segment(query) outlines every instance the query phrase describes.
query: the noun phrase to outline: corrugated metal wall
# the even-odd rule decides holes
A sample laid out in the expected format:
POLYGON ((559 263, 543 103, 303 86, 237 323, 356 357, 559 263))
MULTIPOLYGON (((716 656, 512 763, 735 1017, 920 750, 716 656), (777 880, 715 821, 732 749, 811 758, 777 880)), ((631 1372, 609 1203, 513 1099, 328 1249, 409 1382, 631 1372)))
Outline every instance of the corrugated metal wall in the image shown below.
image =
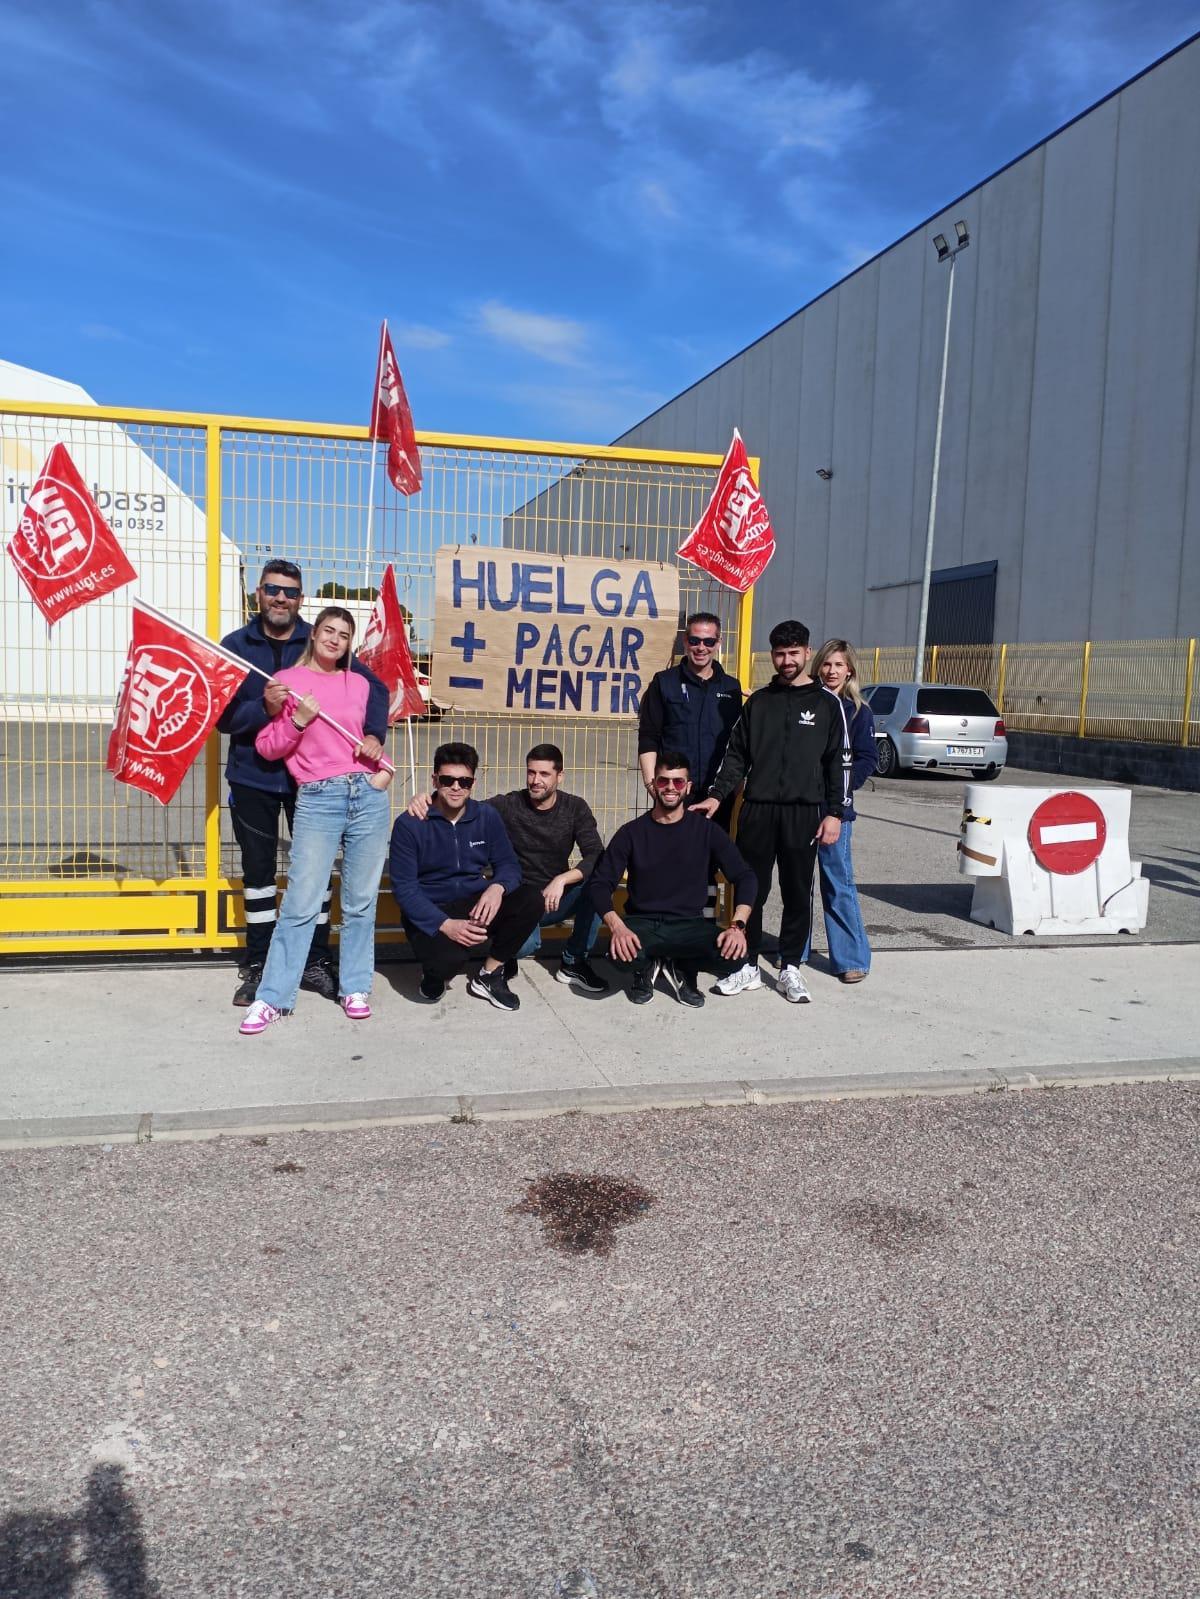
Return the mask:
POLYGON ((1200 40, 1191 42, 934 218, 623 436, 621 444, 723 451, 735 423, 764 462, 763 488, 782 542, 772 570, 772 602, 756 611, 756 644, 783 614, 796 614, 815 631, 897 644, 915 638, 948 269, 938 264, 928 240, 962 216, 971 228, 972 246, 958 258, 934 566, 997 561, 995 636, 1016 641, 1188 636, 1200 625, 1200 182, 1200 40))

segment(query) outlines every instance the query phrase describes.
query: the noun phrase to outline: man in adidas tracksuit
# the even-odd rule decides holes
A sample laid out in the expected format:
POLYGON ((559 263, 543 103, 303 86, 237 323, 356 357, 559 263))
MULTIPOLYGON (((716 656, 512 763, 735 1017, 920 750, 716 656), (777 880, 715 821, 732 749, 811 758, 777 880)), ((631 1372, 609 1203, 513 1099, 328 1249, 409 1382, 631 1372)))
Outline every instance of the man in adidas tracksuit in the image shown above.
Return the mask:
POLYGON ((732 995, 762 986, 758 961, 762 935, 762 913, 777 865, 783 906, 780 932, 781 990, 792 1004, 810 1000, 801 967, 810 927, 812 883, 818 845, 835 843, 840 835, 843 806, 844 719, 838 701, 818 684, 801 681, 810 654, 808 628, 794 620, 777 624, 769 636, 775 678, 750 697, 730 737, 723 762, 699 808, 711 817, 744 780, 745 790, 737 830, 737 846, 757 880, 757 897, 747 928, 747 963, 716 986, 719 992, 732 995))

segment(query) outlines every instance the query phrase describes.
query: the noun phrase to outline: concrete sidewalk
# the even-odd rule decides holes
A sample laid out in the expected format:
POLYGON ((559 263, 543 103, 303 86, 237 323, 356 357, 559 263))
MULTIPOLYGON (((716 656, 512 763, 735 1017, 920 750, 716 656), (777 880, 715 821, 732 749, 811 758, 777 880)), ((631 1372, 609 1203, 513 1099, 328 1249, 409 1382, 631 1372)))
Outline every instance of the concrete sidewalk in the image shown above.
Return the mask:
POLYGON ((710 996, 703 1011, 687 1011, 661 992, 649 1006, 632 1008, 619 985, 607 997, 587 997, 554 982, 550 967, 524 962, 517 984, 523 1009, 509 1017, 468 996, 461 976, 436 1007, 416 1002, 417 967, 386 964, 377 975, 374 1019, 353 1025, 330 1003, 302 993, 297 1014, 256 1039, 238 1036, 230 964, 0 972, 0 1027, 10 1047, 0 1091, 0 1145, 79 1139, 184 1136, 225 1129, 353 1125, 361 1122, 739 1103, 832 1094, 965 1091, 1056 1082, 1200 1074, 1200 966, 1196 946, 1049 947, 1044 946, 887 953, 864 985, 844 986, 819 970, 811 974, 812 1005, 788 1006, 773 988, 731 999, 710 996))

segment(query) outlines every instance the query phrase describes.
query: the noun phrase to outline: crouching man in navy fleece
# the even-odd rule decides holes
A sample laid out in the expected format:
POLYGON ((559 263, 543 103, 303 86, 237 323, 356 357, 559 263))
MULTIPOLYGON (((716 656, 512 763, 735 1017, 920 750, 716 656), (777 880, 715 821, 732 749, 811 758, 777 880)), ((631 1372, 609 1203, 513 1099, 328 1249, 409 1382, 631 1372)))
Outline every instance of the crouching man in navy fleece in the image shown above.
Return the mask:
POLYGON ((522 882, 520 869, 499 815, 491 806, 470 799, 480 756, 469 743, 446 743, 436 749, 433 762, 433 799, 425 819, 402 813, 393 824, 388 871, 405 930, 423 970, 419 993, 424 1000, 435 1003, 444 994, 449 977, 473 954, 491 945, 479 973, 470 979, 467 991, 506 1011, 516 1011, 521 1003, 508 987, 504 971, 539 922, 544 907, 540 889, 522 882))

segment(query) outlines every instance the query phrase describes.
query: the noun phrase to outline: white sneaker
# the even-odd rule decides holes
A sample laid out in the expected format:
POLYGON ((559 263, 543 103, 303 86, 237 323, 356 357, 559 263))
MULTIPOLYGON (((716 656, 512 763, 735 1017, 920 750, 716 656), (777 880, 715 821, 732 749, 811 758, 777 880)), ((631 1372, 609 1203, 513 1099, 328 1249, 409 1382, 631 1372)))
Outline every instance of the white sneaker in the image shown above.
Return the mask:
POLYGON ((239 1032, 244 1035, 254 1035, 260 1033, 281 1017, 282 1012, 263 1001, 257 999, 249 1007, 239 1028, 239 1032))
POLYGON ((762 988, 761 974, 757 962, 752 963, 748 962, 734 972, 719 980, 715 986, 715 991, 721 995, 730 996, 762 988))
POLYGON ((800 968, 792 964, 783 968, 779 982, 780 989, 787 1000, 792 1003, 809 1003, 811 998, 800 968))

